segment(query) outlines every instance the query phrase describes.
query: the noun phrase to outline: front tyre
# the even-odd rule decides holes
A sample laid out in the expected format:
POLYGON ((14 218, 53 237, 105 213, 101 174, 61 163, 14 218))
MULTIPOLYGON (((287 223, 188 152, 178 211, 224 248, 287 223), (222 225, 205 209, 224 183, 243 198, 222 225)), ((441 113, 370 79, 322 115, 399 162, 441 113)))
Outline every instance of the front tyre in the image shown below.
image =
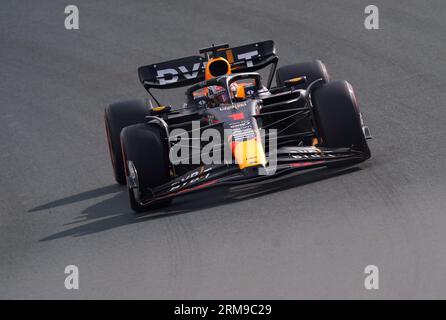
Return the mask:
MULTIPOLYGON (((161 128, 154 124, 136 124, 124 128, 121 133, 121 138, 122 152, 126 176, 128 177, 130 172, 129 169, 135 169, 137 174, 138 188, 139 193, 143 195, 151 194, 151 189, 170 181, 168 147, 166 134, 161 128), (129 160, 133 164, 133 168, 129 168, 129 160)), ((130 205, 135 212, 141 212, 156 208, 170 204, 171 200, 156 203, 152 205, 142 205, 135 196, 132 186, 127 183, 130 205)))
POLYGON ((347 147, 366 153, 366 158, 370 158, 370 151, 367 144, 362 127, 360 111, 357 102, 353 89, 347 81, 334 81, 315 89, 311 96, 315 115, 320 135, 322 140, 319 145, 323 147, 337 148, 340 147, 347 147))
POLYGON ((143 123, 147 121, 145 117, 149 114, 149 108, 140 100, 134 100, 130 101, 127 101, 115 103, 108 106, 105 110, 104 119, 110 156, 112 164, 114 176, 117 183, 124 185, 126 184, 126 180, 124 167, 124 163, 122 158, 120 136, 122 129, 127 126, 139 123, 143 123))
POLYGON ((322 78, 323 83, 329 83, 331 78, 323 62, 319 60, 315 60, 313 61, 300 63, 283 66, 277 69, 276 76, 276 83, 279 88, 285 86, 285 81, 296 77, 305 76, 307 80, 306 83, 301 84, 296 86, 297 89, 307 89, 308 85, 314 81, 318 79, 322 78))

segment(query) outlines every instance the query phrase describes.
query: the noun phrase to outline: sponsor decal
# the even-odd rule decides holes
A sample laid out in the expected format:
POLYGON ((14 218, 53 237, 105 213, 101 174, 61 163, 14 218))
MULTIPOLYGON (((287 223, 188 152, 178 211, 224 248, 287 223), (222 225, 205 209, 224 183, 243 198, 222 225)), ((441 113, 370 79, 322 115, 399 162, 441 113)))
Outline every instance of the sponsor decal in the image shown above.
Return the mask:
MULTIPOLYGON (((164 85, 177 82, 180 76, 186 79, 193 79, 198 77, 199 71, 205 69, 207 62, 198 62, 193 64, 193 66, 188 66, 182 65, 177 67, 173 67, 159 70, 157 70, 157 78, 160 85, 164 85)), ((237 57, 238 60, 245 60, 247 67, 253 67, 252 57, 253 57, 259 54, 257 50, 253 50, 245 53, 238 54, 237 57)))
POLYGON ((178 181, 174 182, 171 186, 169 192, 176 191, 174 190, 180 189, 196 182, 209 178, 210 174, 211 168, 207 168, 201 167, 200 168, 184 176, 178 181))
POLYGON ((326 153, 322 152, 319 148, 312 146, 308 147, 300 147, 294 152, 296 153, 291 154, 291 157, 297 160, 310 159, 332 158, 336 157, 335 155, 328 153, 326 153))

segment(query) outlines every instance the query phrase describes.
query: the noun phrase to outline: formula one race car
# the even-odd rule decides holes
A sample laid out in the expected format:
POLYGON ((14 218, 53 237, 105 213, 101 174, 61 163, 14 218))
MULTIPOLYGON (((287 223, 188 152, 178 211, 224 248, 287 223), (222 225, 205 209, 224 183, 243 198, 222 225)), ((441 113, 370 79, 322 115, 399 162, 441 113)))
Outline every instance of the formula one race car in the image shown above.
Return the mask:
POLYGON ((231 48, 226 44, 213 46, 199 50, 202 56, 195 56, 144 66, 138 69, 139 79, 152 98, 146 103, 138 100, 115 103, 105 108, 105 122, 109 148, 116 181, 120 184, 127 185, 131 207, 136 211, 144 211, 170 203, 173 198, 183 194, 216 186, 252 182, 292 171, 325 166, 329 167, 349 165, 367 160, 371 155, 366 139, 370 138, 369 129, 364 125, 352 86, 347 81, 332 81, 323 63, 319 60, 284 66, 276 69, 278 61, 273 41, 265 41, 231 48), (174 88, 190 86, 186 91, 186 100, 182 108, 174 108, 160 103, 149 90, 174 88), (263 83, 260 74, 255 72, 268 66, 270 70, 267 82, 263 83), (271 87, 274 75, 276 79, 276 87, 271 87))

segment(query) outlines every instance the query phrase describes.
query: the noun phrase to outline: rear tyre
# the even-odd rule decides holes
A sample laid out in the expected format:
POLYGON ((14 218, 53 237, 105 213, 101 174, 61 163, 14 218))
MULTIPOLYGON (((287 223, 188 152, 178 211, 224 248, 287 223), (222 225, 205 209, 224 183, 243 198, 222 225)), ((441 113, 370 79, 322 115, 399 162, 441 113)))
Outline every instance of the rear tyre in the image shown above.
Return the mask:
POLYGON ((316 119, 322 140, 319 146, 336 148, 339 147, 349 147, 367 154, 367 159, 371 155, 362 128, 360 111, 357 102, 353 89, 347 81, 334 81, 317 88, 312 93, 312 100, 316 119))
POLYGON ((295 64, 283 66, 279 68, 276 73, 276 83, 278 87, 285 86, 285 81, 296 77, 302 76, 306 76, 307 82, 296 86, 297 89, 305 89, 314 81, 322 77, 324 83, 328 83, 330 80, 330 76, 324 64, 319 60, 314 60, 314 61, 295 64))
POLYGON ((119 184, 124 185, 126 184, 126 178, 124 170, 124 163, 122 158, 120 136, 121 130, 127 126, 139 123, 143 123, 147 120, 145 118, 149 113, 149 108, 140 100, 133 100, 131 101, 127 101, 115 103, 108 106, 105 110, 104 118, 109 149, 115 179, 119 184))
MULTIPOLYGON (((121 141, 126 177, 129 173, 128 161, 132 162, 136 170, 137 174, 140 192, 144 194, 150 193, 150 189, 170 181, 168 149, 166 133, 158 126, 151 124, 135 124, 124 128, 121 133, 121 141)), ((137 212, 141 212, 161 207, 170 204, 171 200, 156 203, 152 205, 144 206, 139 203, 135 197, 133 190, 128 186, 129 199, 131 208, 137 212)))

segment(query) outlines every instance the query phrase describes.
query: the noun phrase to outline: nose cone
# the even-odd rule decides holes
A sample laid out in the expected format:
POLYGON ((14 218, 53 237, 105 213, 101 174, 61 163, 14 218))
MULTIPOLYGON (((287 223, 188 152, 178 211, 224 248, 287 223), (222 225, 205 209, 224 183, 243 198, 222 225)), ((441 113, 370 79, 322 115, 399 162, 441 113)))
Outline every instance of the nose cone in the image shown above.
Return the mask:
POLYGON ((240 141, 232 141, 232 151, 236 162, 241 170, 251 167, 266 166, 266 159, 264 149, 261 142, 259 138, 252 138, 252 139, 240 141))

